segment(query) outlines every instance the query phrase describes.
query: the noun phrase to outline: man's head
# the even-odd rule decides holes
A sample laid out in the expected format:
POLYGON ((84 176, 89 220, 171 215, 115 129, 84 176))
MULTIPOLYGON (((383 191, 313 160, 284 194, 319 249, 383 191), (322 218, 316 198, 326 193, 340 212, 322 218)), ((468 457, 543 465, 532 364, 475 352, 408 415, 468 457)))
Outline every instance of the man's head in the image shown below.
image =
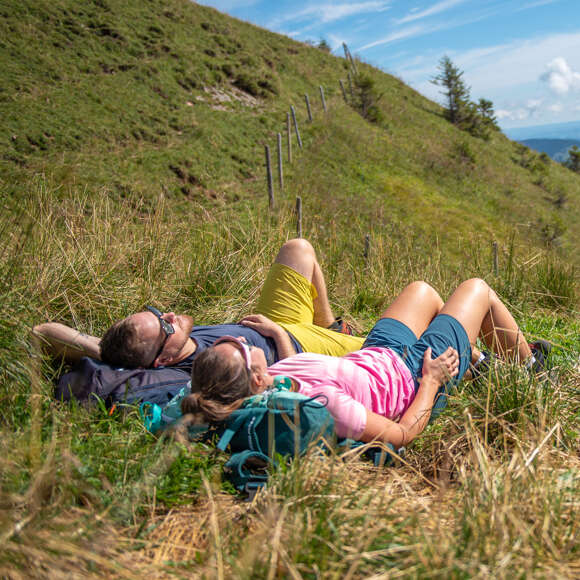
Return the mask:
POLYGON ((107 330, 100 343, 101 359, 110 365, 128 368, 167 366, 174 365, 193 352, 195 348, 190 338, 190 333, 193 327, 193 319, 186 315, 176 315, 172 312, 164 313, 152 308, 148 310, 134 314, 116 323, 107 330))

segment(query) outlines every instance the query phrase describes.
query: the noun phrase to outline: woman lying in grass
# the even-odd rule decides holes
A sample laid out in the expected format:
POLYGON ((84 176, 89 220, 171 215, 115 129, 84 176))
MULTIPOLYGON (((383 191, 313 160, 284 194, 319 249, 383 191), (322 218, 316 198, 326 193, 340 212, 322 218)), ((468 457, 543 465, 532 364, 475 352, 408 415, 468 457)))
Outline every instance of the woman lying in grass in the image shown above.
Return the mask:
MULTIPOLYGON (((192 373, 192 393, 182 403, 183 412, 196 414, 208 422, 223 420, 243 403, 244 399, 269 388, 275 375, 284 375, 292 380, 293 389, 308 396, 322 395, 335 421, 337 435, 367 442, 380 439, 397 447, 406 445, 422 432, 430 417, 435 417, 445 406, 449 389, 461 379, 469 368, 472 357, 476 369, 485 356, 473 347, 479 335, 488 347, 508 359, 519 361, 531 370, 543 369, 543 353, 530 348, 509 311, 484 280, 472 279, 462 283, 445 304, 432 286, 421 281, 408 285, 383 314, 368 336, 362 350, 338 358, 309 353, 298 354, 267 367, 263 352, 233 337, 221 338, 195 360, 192 373)), ((261 317, 256 324, 271 325, 271 321, 261 317)))

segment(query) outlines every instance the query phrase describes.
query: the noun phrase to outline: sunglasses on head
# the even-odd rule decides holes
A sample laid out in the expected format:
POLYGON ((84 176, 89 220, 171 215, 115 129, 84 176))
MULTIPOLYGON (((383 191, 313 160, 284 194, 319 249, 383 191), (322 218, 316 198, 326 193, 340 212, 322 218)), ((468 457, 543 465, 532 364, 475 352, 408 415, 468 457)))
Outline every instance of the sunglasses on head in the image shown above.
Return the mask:
POLYGON ((155 316, 159 321, 161 329, 165 335, 157 352, 153 358, 151 362, 151 367, 155 361, 161 354, 170 335, 175 334, 175 329, 172 324, 167 321, 163 318, 164 313, 163 313, 153 306, 147 305, 145 308, 155 316))
POLYGON ((215 341, 212 346, 216 346, 222 343, 230 343, 234 345, 241 354, 245 362, 246 368, 250 371, 252 370, 251 365, 251 347, 244 342, 237 338, 232 336, 223 336, 215 341))

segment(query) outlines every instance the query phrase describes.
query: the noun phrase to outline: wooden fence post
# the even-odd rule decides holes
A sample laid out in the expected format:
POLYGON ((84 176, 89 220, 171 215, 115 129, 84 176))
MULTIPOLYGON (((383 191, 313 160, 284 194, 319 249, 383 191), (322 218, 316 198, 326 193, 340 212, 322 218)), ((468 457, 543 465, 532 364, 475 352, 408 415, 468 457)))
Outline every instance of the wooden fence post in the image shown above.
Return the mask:
POLYGON ((325 100, 324 91, 322 86, 319 86, 319 88, 321 99, 323 110, 326 114, 327 110, 326 104, 325 100))
POLYGON ((288 163, 291 164, 292 162, 292 151, 291 132, 290 113, 287 113, 286 116, 287 136, 288 158, 288 163))
POLYGON ((326 100, 324 97, 324 90, 322 87, 322 85, 321 84, 318 88, 320 89, 320 99, 322 102, 322 109, 325 113, 327 112, 326 107, 326 100))
POLYGON ((365 261, 368 261, 370 254, 370 235, 366 233, 365 238, 365 244, 363 256, 364 256, 365 261))
POLYGON ((349 93, 350 91, 351 100, 355 101, 354 100, 354 95, 352 79, 350 72, 349 71, 348 75, 349 93))
POLYGON ((345 55, 345 60, 350 63, 350 64, 355 75, 358 74, 357 70, 356 65, 353 58, 347 45, 343 41, 343 47, 345 55))
POLYGON ((277 143, 278 165, 278 170, 279 186, 281 192, 283 189, 283 171, 282 148, 282 137, 280 133, 277 133, 277 143))
POLYGON ((302 200, 300 196, 296 196, 296 204, 297 226, 297 236, 298 238, 302 238, 302 200))
POLYGON ((494 241, 493 244, 493 271, 495 276, 499 275, 498 274, 499 269, 498 260, 498 243, 494 241))
POLYGON ((341 78, 339 81, 342 93, 345 103, 348 103, 347 96, 343 81, 341 78))
POLYGON ((313 119, 308 95, 306 94, 304 95, 307 108, 308 118, 309 118, 309 122, 312 122, 313 119))
POLYGON ((269 207, 271 211, 274 207, 275 202, 274 201, 273 182, 272 175, 270 157, 270 150, 268 145, 265 145, 266 168, 267 172, 267 180, 269 199, 269 207))
POLYGON ((299 147, 302 149, 302 141, 301 139, 297 121, 296 114, 294 107, 295 106, 291 106, 291 112, 295 130, 299 147))

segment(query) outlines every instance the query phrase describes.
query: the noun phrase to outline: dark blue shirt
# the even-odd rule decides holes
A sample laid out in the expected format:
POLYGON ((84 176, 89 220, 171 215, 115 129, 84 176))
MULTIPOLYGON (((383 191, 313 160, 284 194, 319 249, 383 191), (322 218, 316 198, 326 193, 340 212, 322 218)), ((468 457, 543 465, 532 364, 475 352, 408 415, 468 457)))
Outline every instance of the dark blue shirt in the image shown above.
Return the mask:
MULTIPOLYGON (((173 366, 186 370, 190 372, 193 361, 198 354, 210 346, 219 338, 227 335, 236 337, 245 337, 247 344, 261 348, 264 352, 268 366, 277 362, 279 358, 275 342, 272 338, 261 335, 258 331, 239 324, 220 324, 222 325, 195 326, 190 334, 197 347, 195 352, 189 357, 173 366)), ((295 338, 288 332, 292 344, 297 353, 303 352, 302 348, 295 338)))

